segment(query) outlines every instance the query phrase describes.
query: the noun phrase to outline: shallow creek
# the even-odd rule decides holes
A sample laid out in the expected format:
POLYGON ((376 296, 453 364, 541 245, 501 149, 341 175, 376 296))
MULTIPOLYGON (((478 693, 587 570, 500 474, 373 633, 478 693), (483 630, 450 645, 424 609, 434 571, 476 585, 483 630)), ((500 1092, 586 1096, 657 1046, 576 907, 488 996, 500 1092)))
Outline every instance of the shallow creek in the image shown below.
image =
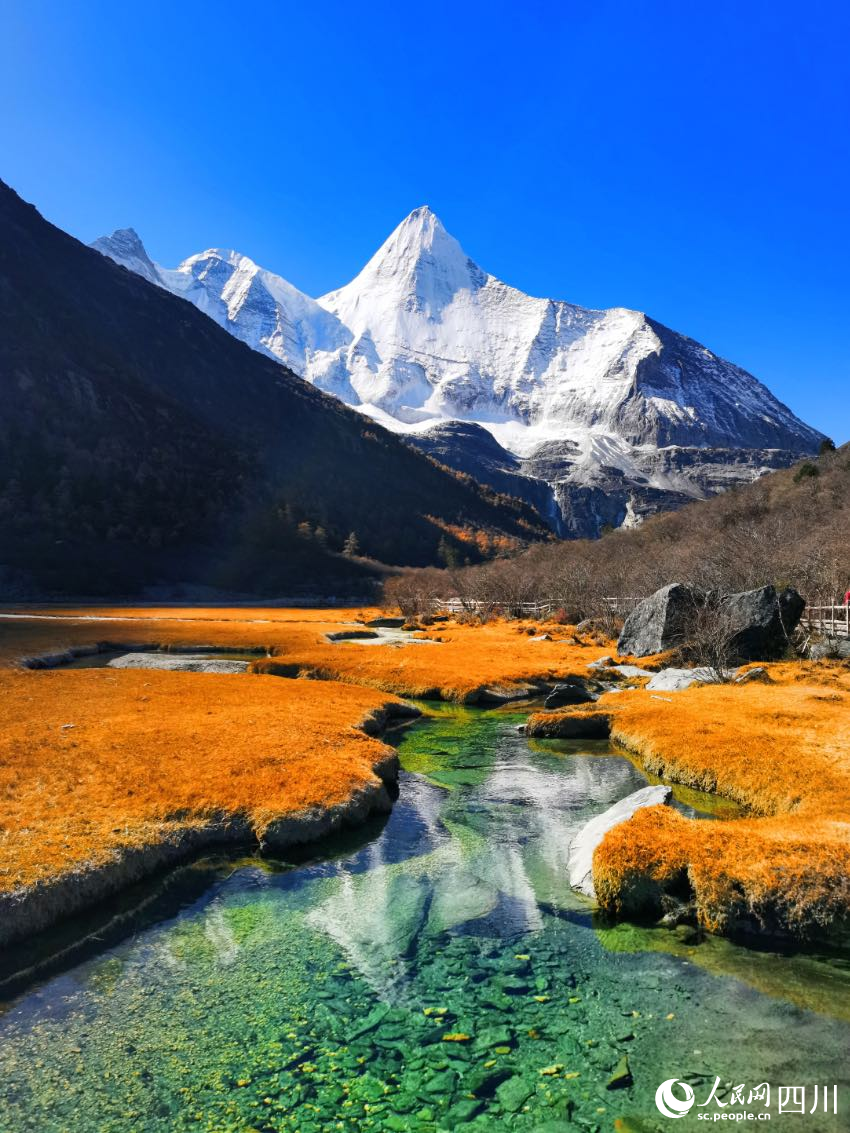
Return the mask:
MULTIPOLYGON (((668 1078, 685 1080, 702 1104, 719 1076, 718 1099, 691 1111, 676 1128, 697 1128, 697 1114, 765 1109, 735 1103, 732 1086, 771 1083, 771 1128, 848 1129, 847 1116, 778 1114, 778 1087, 806 1085, 809 1110, 815 1085, 838 1084, 839 1110, 849 1104, 850 960, 843 956, 776 955, 676 931, 600 925, 566 883, 569 838, 582 823, 648 781, 629 759, 604 744, 528 741, 517 729, 521 712, 429 705, 430 716, 399 735, 400 797, 390 818, 303 860, 211 859, 189 866, 150 886, 145 911, 6 1004, 0 1023, 0 1127, 5 1131, 128 1133, 372 1130, 613 1130, 652 1130, 670 1125, 655 1109, 655 1089, 668 1078)), ((676 804, 690 813, 730 814, 716 799, 676 790, 676 804)))

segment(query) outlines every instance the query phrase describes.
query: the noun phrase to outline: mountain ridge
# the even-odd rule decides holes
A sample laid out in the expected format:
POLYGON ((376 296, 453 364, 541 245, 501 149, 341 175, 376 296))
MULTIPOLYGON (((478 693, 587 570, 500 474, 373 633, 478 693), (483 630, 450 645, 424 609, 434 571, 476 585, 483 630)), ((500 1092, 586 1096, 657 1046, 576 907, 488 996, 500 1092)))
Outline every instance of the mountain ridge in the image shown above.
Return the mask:
MULTIPOLYGON (((427 434, 436 429, 443 461, 460 470, 471 464, 459 429, 457 445, 448 444, 445 426, 452 421, 481 425, 510 456, 520 459, 527 479, 542 479, 533 469, 547 464, 543 486, 555 504, 549 520, 560 535, 597 535, 603 526, 626 526, 655 511, 712 494, 724 479, 740 484, 816 450, 824 436, 801 421, 750 373, 640 312, 622 308, 591 310, 564 301, 528 296, 480 269, 427 205, 409 213, 350 282, 315 299, 236 252, 207 249, 172 270, 156 267, 161 285, 185 296, 254 348, 285 361, 299 375, 427 450, 434 448, 427 434), (583 507, 582 501, 600 490, 607 494, 605 520, 583 507), (728 451, 725 477, 716 476, 717 451, 728 451), (689 460, 682 462, 676 450, 687 449, 689 460)), ((132 268, 138 253, 129 259, 109 237, 96 241, 98 249, 132 268)))
POLYGON ((0 590, 5 576, 30 577, 34 589, 70 593, 131 592, 165 577, 256 593, 309 583, 328 587, 367 577, 367 567, 339 554, 353 530, 363 554, 392 563, 477 559, 474 541, 465 541, 452 532, 481 533, 488 544, 516 546, 547 534, 538 516, 517 501, 496 498, 491 491, 415 452, 402 441, 233 337, 168 290, 116 265, 54 226, 0 181, 0 386, 5 404, 0 427, 0 590))

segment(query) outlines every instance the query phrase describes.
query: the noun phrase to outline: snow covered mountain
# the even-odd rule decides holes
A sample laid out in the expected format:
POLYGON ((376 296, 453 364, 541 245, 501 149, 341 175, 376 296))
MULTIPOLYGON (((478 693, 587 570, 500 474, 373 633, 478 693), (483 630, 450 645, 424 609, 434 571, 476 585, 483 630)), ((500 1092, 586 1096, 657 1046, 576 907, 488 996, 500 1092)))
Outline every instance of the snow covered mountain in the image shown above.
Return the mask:
POLYGON ((533 503, 560 534, 594 535, 604 526, 631 526, 644 516, 754 478, 816 449, 823 437, 798 419, 750 374, 639 312, 624 309, 590 310, 563 301, 530 297, 484 272, 467 255, 430 209, 422 206, 402 222, 352 282, 315 300, 235 251, 212 249, 190 257, 172 271, 153 264, 132 228, 95 241, 97 250, 190 301, 247 344, 276 358, 315 385, 363 411, 448 464, 533 503))

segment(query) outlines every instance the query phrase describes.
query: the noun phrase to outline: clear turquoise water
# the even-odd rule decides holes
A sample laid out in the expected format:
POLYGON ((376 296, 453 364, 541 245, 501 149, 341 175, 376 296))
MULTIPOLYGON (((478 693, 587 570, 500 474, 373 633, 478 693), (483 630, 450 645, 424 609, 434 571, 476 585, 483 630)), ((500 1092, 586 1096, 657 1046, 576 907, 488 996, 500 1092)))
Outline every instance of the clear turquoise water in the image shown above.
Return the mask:
MULTIPOLYGON (((436 716, 406 732, 398 745, 404 768, 400 796, 390 820, 305 862, 265 863, 253 859, 204 861, 175 874, 121 938, 98 945, 10 1002, 0 1021, 0 1130, 105 1133, 385 1130, 593 1130, 670 1128, 652 1101, 658 1084, 673 1077, 689 1081, 701 1102, 718 1074, 723 1097, 739 1082, 790 1085, 839 1084, 839 1105, 850 1103, 846 1058, 850 1045, 850 979, 845 958, 764 954, 679 932, 599 926, 565 884, 567 845, 577 825, 646 782, 638 769, 603 745, 531 744, 516 732, 517 714, 430 705, 436 716), (626 1056, 631 1082, 609 1089, 626 1056)), ((846 1116, 777 1115, 775 1100, 770 1128, 848 1129, 846 1116)), ((694 1110, 674 1128, 700 1128, 694 1110)), ((709 805, 703 798, 683 796, 682 806, 709 805)))

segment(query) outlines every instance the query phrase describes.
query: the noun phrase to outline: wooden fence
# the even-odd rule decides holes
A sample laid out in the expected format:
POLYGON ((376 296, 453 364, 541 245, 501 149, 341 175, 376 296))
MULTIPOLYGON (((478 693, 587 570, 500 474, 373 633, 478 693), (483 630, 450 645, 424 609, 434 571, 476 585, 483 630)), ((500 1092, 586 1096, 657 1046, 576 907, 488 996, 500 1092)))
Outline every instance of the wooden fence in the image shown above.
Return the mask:
POLYGON ((850 638, 850 605, 823 605, 806 607, 802 619, 805 626, 810 630, 816 630, 829 636, 846 638, 850 638))
MULTIPOLYGON (((433 611, 452 614, 480 612, 484 610, 504 610, 517 617, 541 618, 550 615, 562 607, 562 603, 554 599, 535 602, 511 601, 507 599, 490 602, 472 599, 451 598, 447 599, 433 599, 431 605, 433 611)), ((832 637, 850 638, 850 605, 818 605, 807 606, 802 617, 802 624, 810 631, 817 631, 832 637)), ((602 599, 612 612, 621 616, 627 615, 642 599, 634 596, 608 597, 602 599)))
MULTIPOLYGON (((473 599, 450 598, 452 599, 434 599, 430 602, 433 613, 476 613, 486 609, 492 610, 497 609, 508 610, 513 616, 523 616, 531 618, 541 618, 551 614, 563 607, 563 602, 554 599, 535 602, 514 602, 508 599, 489 602, 473 599)), ((601 599, 613 613, 627 614, 643 599, 639 597, 608 597, 601 599)))

